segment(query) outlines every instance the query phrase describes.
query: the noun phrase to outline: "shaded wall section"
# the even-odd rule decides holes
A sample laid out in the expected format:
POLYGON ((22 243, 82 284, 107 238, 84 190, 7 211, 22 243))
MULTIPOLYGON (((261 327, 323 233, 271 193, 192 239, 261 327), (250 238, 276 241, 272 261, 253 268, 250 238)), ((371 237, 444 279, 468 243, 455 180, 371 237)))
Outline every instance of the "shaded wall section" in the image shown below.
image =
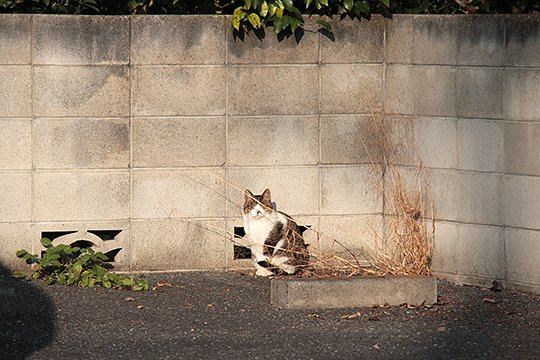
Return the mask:
MULTIPOLYGON (((540 19, 536 16, 395 16, 392 20, 375 17, 369 22, 334 22, 335 41, 313 30, 311 22, 299 43, 292 37, 279 43, 270 30, 263 42, 249 35, 242 42, 231 35, 229 18, 214 16, 174 16, 106 17, 27 15, 0 15, 0 242, 0 259, 14 268, 23 266, 12 254, 21 247, 39 251, 39 237, 46 233, 59 239, 88 239, 103 249, 123 248, 116 257, 120 269, 135 270, 224 269, 248 265, 248 261, 235 259, 231 236, 242 224, 239 212, 244 187, 258 194, 269 186, 279 207, 302 222, 356 249, 384 230, 384 201, 373 175, 382 153, 369 127, 374 118, 382 118, 396 133, 409 128, 428 171, 434 201, 437 230, 433 266, 438 275, 468 284, 489 284, 495 279, 511 287, 538 292, 540 288, 540 112, 540 19)), ((398 162, 406 169, 415 166, 405 150, 398 162)), ((305 232, 310 242, 320 244, 314 233, 305 232)))

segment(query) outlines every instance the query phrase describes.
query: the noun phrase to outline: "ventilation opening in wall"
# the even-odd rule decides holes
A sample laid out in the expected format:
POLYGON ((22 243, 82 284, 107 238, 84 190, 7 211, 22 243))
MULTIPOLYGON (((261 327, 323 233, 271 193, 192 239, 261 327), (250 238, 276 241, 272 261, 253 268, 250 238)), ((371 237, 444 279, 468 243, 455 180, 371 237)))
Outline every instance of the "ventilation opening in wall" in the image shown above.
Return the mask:
POLYGON ((115 239, 115 237, 123 230, 88 230, 88 232, 93 234, 97 236, 103 240, 106 241, 115 239))
POLYGON ((74 233, 78 232, 76 231, 49 231, 45 232, 42 232, 41 234, 41 238, 47 238, 52 241, 60 237, 74 233))
MULTIPOLYGON (((62 241, 61 237, 76 233, 78 231, 47 231, 41 233, 41 238, 47 238, 52 241, 56 240, 56 244, 66 244, 73 247, 86 248, 93 248, 94 251, 99 252, 103 252, 108 258, 108 262, 114 263, 116 257, 123 248, 116 248, 106 251, 100 248, 93 242, 87 239, 79 239, 75 241, 72 241, 72 236, 70 240, 62 241)), ((122 230, 89 230, 86 232, 97 236, 103 241, 114 240, 118 234, 122 232, 122 230)), ((43 254, 46 251, 42 251, 43 254)))
MULTIPOLYGON (((236 244, 234 244, 234 254, 233 259, 235 260, 246 259, 251 259, 252 254, 250 249, 246 247, 236 244)), ((240 239, 245 236, 245 232, 243 227, 234 227, 234 238, 236 239, 240 239)))
MULTIPOLYGON (((234 244, 234 253, 233 260, 246 259, 251 259, 252 254, 250 249, 246 247, 236 244, 234 244)), ((243 227, 234 227, 234 235, 235 239, 240 239, 245 236, 245 232, 243 227)), ((305 226, 299 226, 300 233, 302 234, 312 226, 310 224, 305 226)))

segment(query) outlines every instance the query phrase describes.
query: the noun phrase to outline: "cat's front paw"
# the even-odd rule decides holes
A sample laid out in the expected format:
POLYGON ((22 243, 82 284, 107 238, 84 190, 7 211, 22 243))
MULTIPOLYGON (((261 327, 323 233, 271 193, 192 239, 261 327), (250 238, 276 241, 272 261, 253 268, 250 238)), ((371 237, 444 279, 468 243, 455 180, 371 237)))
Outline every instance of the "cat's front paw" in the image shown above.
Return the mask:
POLYGON ((274 275, 273 272, 265 268, 258 268, 255 274, 257 276, 268 277, 274 275))
POLYGON ((283 265, 279 268, 289 275, 293 275, 296 271, 297 270, 296 266, 290 265, 283 265))

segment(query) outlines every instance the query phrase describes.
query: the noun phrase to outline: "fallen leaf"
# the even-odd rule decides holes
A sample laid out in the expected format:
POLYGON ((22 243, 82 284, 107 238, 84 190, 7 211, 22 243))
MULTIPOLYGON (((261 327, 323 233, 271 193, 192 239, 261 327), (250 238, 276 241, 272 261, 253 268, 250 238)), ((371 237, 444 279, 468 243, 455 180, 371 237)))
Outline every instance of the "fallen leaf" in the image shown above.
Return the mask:
POLYGON ((482 299, 482 302, 487 303, 495 304, 496 302, 496 300, 489 298, 486 298, 482 299))
POLYGON ((172 287, 173 285, 169 283, 165 283, 157 282, 156 287, 172 287))
POLYGON ((445 300, 442 297, 438 296, 437 299, 437 303, 435 304, 439 305, 443 305, 445 304, 445 300))
POLYGON ((360 312, 356 312, 356 313, 346 315, 342 315, 340 318, 340 319, 345 320, 350 320, 355 319, 361 316, 361 314, 360 312))
POLYGON ((215 304, 213 303, 211 303, 206 306, 209 308, 211 308, 215 306, 215 304))
POLYGON ((142 309, 145 307, 143 305, 139 305, 138 307, 137 305, 137 309, 142 309))
POLYGON ((379 350, 380 348, 381 347, 377 344, 376 343, 373 347, 374 349, 379 350))
POLYGON ((440 332, 444 332, 446 331, 446 327, 445 324, 441 324, 438 328, 439 333, 440 332))
POLYGON ((127 297, 123 300, 126 302, 133 302, 135 299, 131 297, 127 297))

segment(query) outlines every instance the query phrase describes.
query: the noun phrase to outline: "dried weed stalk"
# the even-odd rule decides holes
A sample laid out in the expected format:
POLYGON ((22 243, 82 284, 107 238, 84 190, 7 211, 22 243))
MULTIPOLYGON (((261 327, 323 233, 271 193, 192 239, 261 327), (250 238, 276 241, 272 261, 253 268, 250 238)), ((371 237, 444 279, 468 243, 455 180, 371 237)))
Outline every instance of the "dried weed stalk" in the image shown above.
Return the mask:
POLYGON ((382 180, 378 179, 376 191, 384 200, 384 222, 382 234, 376 229, 371 229, 374 241, 362 241, 363 255, 367 263, 361 263, 348 247, 342 246, 350 256, 342 258, 335 253, 312 249, 312 261, 309 267, 303 271, 304 276, 318 276, 322 277, 335 276, 374 275, 378 276, 391 275, 431 275, 430 265, 435 231, 434 208, 429 189, 429 185, 426 172, 416 148, 412 128, 400 124, 399 128, 404 131, 397 131, 393 128, 396 124, 387 123, 380 117, 373 115, 370 124, 370 135, 376 140, 371 145, 371 152, 364 142, 364 149, 370 158, 373 168, 373 176, 379 177, 382 162, 382 180), (407 158, 410 165, 402 168, 398 161, 400 157, 407 158), (380 157, 380 161, 373 157, 373 146, 380 157))

